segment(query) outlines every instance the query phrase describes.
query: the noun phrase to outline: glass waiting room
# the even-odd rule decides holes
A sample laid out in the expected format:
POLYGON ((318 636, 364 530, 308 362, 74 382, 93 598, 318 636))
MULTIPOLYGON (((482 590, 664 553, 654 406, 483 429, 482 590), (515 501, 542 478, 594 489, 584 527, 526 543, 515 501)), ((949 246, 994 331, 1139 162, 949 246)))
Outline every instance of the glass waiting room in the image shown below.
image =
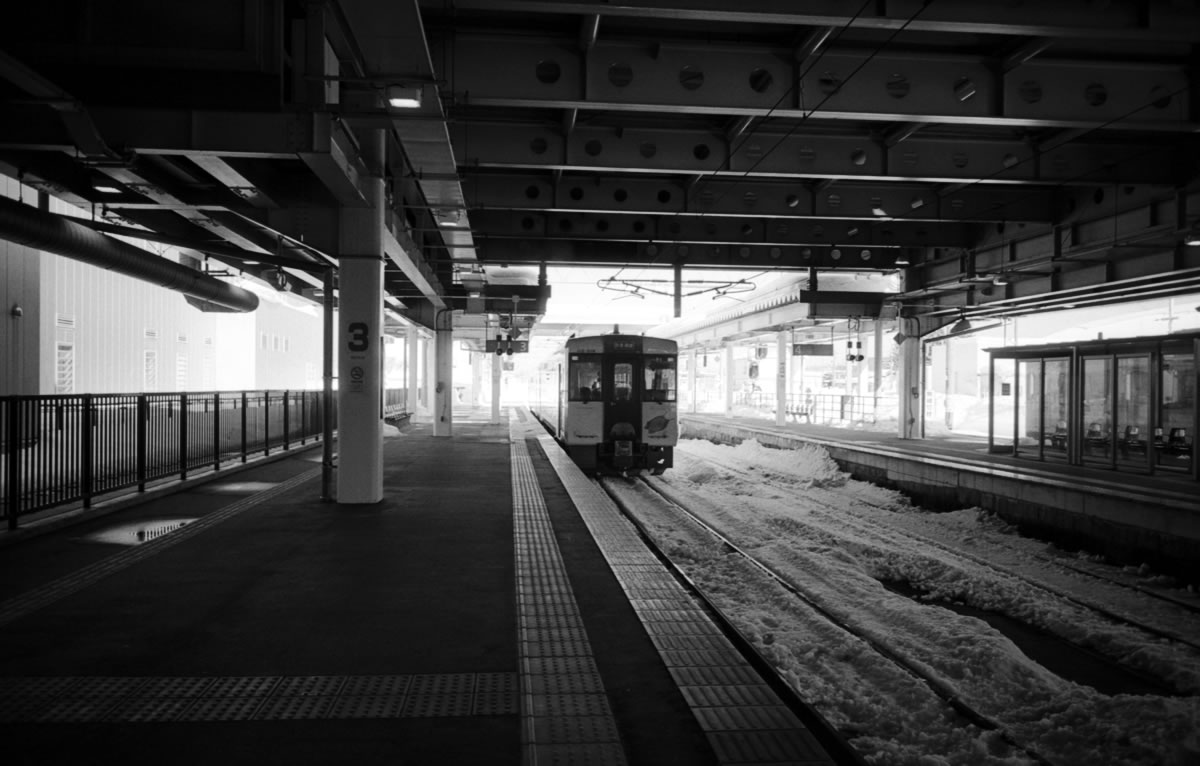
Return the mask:
POLYGON ((1147 473, 1168 473, 1200 478, 1193 441, 1199 425, 1196 405, 1198 356, 1200 352, 1200 332, 1183 335, 1085 341, 1052 345, 990 349, 989 450, 1009 454, 1024 458, 1147 473))

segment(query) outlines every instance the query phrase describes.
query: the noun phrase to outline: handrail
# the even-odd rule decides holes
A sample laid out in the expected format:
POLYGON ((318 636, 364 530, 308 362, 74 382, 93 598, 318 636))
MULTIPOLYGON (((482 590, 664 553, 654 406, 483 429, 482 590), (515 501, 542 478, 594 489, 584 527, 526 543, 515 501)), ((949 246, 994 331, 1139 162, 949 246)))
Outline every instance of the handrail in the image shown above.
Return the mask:
MULTIPOLYGON (((321 390, 255 390, 245 391, 113 394, 70 394, 0 397, 0 517, 14 530, 20 517, 75 502, 89 508, 97 497, 133 488, 144 492, 148 482, 177 478, 183 481, 193 472, 248 462, 249 458, 319 441, 323 431, 323 403, 321 390)), ((407 390, 386 388, 383 399, 383 416, 392 418, 406 411, 407 390)), ((336 408, 329 413, 336 429, 336 408)))

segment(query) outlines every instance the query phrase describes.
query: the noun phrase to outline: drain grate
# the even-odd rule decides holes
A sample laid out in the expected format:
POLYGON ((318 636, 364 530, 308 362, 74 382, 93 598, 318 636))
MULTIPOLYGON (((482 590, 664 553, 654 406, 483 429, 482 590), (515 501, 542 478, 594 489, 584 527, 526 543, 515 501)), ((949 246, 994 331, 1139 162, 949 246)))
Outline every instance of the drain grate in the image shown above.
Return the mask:
POLYGON ((518 685, 516 672, 357 676, 123 677, 34 677, 0 678, 0 723, 41 722, 68 723, 111 722, 217 721, 486 716, 515 715, 518 711, 518 685))

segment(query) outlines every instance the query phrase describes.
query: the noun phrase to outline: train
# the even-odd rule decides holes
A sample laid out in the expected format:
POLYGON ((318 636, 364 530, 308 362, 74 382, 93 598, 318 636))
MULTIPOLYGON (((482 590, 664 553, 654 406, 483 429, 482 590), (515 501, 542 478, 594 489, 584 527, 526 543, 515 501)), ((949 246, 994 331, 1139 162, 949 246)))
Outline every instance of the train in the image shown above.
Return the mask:
POLYGON ((581 469, 591 473, 626 473, 644 471, 659 475, 672 466, 674 448, 678 440, 677 383, 678 346, 673 340, 614 332, 610 334, 569 338, 555 363, 543 369, 531 398, 531 409, 581 469))

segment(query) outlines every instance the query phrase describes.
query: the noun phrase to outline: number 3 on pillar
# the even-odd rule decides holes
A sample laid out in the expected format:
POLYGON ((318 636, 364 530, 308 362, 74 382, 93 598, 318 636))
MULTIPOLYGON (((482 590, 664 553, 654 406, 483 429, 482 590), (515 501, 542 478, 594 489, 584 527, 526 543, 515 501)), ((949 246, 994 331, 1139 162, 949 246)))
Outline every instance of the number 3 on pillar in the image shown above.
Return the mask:
POLYGON ((368 324, 361 322, 353 322, 348 325, 348 332, 349 336, 348 349, 352 352, 364 352, 368 350, 369 346, 368 324))

